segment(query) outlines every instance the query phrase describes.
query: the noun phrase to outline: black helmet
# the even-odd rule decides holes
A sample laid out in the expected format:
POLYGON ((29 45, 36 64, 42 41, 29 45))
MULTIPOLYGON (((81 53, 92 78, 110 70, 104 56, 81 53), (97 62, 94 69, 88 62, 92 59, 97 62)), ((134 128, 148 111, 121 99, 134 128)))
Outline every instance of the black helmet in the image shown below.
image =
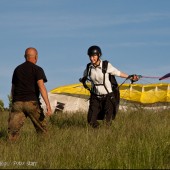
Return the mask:
POLYGON ((102 54, 100 47, 94 45, 94 46, 89 47, 87 54, 90 56, 94 55, 95 54, 99 56, 99 58, 102 54))

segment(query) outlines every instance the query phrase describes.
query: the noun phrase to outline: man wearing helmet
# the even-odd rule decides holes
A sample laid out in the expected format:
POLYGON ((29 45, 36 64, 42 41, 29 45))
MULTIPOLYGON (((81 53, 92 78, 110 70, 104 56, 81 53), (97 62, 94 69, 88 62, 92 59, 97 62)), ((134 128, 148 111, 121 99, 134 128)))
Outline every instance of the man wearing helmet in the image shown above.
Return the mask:
MULTIPOLYGON (((118 76, 122 78, 129 78, 128 74, 122 72, 116 68, 111 65, 112 64, 108 62, 107 67, 105 74, 103 74, 103 65, 104 61, 101 60, 102 53, 100 47, 96 45, 92 46, 88 49, 87 54, 88 55, 91 62, 88 64, 88 68, 85 69, 83 77, 81 81, 84 85, 87 78, 91 81, 90 99, 87 119, 88 123, 94 128, 98 127, 99 125, 98 118, 101 113, 103 114, 107 125, 111 125, 111 121, 115 118, 116 113, 116 98, 113 91, 111 83, 109 79, 109 75, 113 75, 118 76)), ((131 78, 134 81, 138 81, 139 77, 135 75, 132 75, 131 78)))

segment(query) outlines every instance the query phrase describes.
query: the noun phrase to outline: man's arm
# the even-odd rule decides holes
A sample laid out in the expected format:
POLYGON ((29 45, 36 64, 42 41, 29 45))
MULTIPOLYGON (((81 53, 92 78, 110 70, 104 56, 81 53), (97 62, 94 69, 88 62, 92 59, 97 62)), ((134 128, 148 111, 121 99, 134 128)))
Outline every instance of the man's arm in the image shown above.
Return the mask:
POLYGON ((40 92, 43 99, 46 105, 47 111, 47 113, 46 113, 49 117, 52 113, 51 106, 49 101, 47 91, 44 83, 42 79, 37 81, 40 92))
POLYGON ((120 72, 120 77, 123 78, 128 78, 128 74, 124 73, 125 72, 120 72))
POLYGON ((135 74, 129 75, 125 73, 121 72, 120 75, 120 77, 124 78, 129 79, 133 82, 132 83, 139 80, 140 77, 139 76, 135 74))

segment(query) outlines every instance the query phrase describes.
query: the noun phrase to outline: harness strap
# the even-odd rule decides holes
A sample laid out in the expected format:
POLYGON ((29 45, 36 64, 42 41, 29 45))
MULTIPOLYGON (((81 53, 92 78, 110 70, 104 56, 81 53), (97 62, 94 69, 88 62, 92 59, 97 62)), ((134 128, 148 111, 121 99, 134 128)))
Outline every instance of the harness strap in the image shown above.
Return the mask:
MULTIPOLYGON (((106 60, 104 60, 102 64, 102 68, 103 76, 103 85, 109 95, 109 92, 107 88, 106 89, 105 80, 105 76, 108 64, 108 61, 106 60)), ((111 82, 110 81, 110 83, 111 83, 111 82)))
MULTIPOLYGON (((95 87, 98 86, 104 86, 104 87, 109 95, 109 92, 107 88, 106 89, 105 80, 105 76, 108 64, 108 61, 106 60, 104 60, 102 64, 102 68, 103 78, 103 84, 96 84, 92 83, 94 84, 94 89, 92 90, 89 89, 85 83, 86 82, 83 83, 84 87, 90 91, 92 94, 92 91, 95 91, 95 87)), ((91 68, 90 67, 91 63, 88 63, 86 67, 87 73, 86 80, 87 80, 89 76, 90 79, 91 75, 91 68)), ((90 81, 92 81, 91 78, 90 81)))

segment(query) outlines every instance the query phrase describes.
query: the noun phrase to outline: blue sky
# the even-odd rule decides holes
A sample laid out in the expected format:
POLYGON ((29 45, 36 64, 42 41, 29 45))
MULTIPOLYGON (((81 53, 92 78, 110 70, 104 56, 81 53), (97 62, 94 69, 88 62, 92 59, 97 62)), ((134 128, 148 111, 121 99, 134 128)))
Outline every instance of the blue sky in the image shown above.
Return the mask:
MULTIPOLYGON (((39 59, 37 64, 43 68, 46 74, 48 81, 46 85, 48 91, 56 87, 67 84, 78 83, 78 79, 82 77, 82 73, 86 65, 89 61, 87 54, 87 49, 92 45, 97 45, 101 47, 103 53, 102 60, 107 59, 116 67, 120 70, 129 74, 134 73, 147 76, 162 76, 170 71, 170 0, 0 0, 0 64, 0 99, 4 101, 5 106, 8 107, 8 96, 10 93, 12 73, 15 67, 25 61, 24 58, 24 52, 27 47, 35 47, 39 53, 39 59)), ((152 83, 152 80, 145 80, 143 79, 138 82, 152 83)), ((123 82, 123 79, 118 79, 119 83, 123 82)))

